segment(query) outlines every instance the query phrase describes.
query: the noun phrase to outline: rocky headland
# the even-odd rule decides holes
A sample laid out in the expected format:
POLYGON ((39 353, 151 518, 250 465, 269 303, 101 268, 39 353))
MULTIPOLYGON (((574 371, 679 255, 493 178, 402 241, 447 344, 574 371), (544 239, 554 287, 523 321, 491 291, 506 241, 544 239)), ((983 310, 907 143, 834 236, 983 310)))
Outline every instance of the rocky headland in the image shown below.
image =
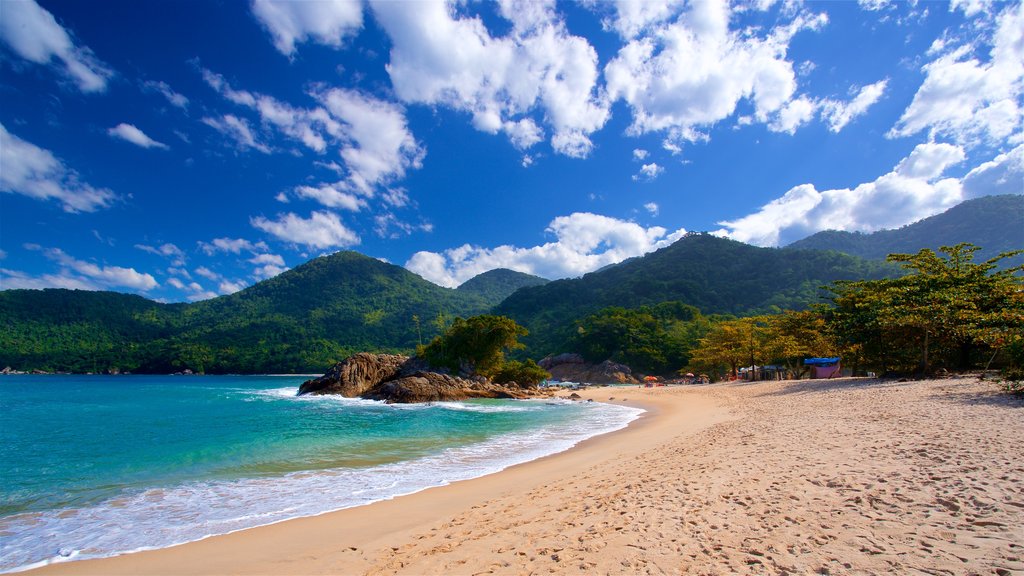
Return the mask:
POLYGON ((457 376, 431 367, 417 357, 388 354, 358 353, 335 365, 321 377, 304 382, 300 387, 298 395, 337 395, 384 401, 390 403, 410 403, 440 401, 455 401, 476 398, 508 398, 519 399, 537 396, 543 393, 535 387, 519 385, 515 383, 495 383, 481 376, 467 377, 457 376))

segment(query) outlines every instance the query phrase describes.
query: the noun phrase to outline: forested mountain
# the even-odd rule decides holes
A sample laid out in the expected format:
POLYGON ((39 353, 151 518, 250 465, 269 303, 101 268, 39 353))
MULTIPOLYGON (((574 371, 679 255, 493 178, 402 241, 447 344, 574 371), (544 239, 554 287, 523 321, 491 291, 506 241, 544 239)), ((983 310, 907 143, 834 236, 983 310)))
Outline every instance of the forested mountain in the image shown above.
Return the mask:
POLYGON ((705 314, 748 314, 779 309, 801 309, 822 300, 822 286, 835 280, 876 278, 899 273, 895 265, 869 261, 839 253, 792 249, 760 248, 706 234, 690 234, 670 246, 636 259, 573 279, 555 281, 542 286, 520 289, 497 307, 495 313, 509 316, 527 328, 531 334, 523 339, 533 357, 562 351, 576 327, 574 322, 603 308, 614 306, 630 308, 675 301, 696 307, 705 314))
MULTIPOLYGON (((898 229, 877 231, 869 234, 839 231, 823 231, 791 244, 786 248, 801 249, 831 250, 870 259, 885 259, 889 253, 915 253, 926 247, 936 251, 942 246, 952 246, 966 241, 982 248, 975 256, 975 260, 980 262, 996 256, 1002 252, 1024 248, 1024 195, 1002 195, 982 197, 966 201, 944 212, 898 229)), ((1024 256, 1003 261, 1004 267, 1024 263, 1024 256)))
POLYGON ((495 269, 476 276, 460 285, 457 290, 462 293, 478 295, 493 306, 499 303, 520 288, 547 284, 549 280, 536 276, 507 269, 495 269))
POLYGON ((125 370, 151 372, 170 372, 187 368, 211 372, 318 372, 357 350, 410 350, 420 343, 429 341, 455 315, 467 316, 484 312, 498 302, 498 294, 511 292, 525 281, 517 276, 494 274, 478 283, 483 290, 457 290, 442 288, 398 266, 387 264, 355 252, 339 252, 307 263, 234 294, 192 304, 159 304, 138 296, 115 293, 52 289, 0 291, 0 368, 88 371, 125 370), (502 288, 502 279, 508 279, 513 285, 502 288))

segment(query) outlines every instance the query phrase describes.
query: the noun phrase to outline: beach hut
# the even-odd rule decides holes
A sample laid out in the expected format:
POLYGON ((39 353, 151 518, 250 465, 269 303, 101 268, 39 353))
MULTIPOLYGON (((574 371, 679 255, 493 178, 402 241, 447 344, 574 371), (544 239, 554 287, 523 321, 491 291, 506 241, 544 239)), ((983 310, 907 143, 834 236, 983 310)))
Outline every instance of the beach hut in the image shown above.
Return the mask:
POLYGON ((811 367, 811 378, 815 379, 839 377, 841 373, 840 357, 830 357, 826 358, 809 358, 804 360, 804 364, 811 367))

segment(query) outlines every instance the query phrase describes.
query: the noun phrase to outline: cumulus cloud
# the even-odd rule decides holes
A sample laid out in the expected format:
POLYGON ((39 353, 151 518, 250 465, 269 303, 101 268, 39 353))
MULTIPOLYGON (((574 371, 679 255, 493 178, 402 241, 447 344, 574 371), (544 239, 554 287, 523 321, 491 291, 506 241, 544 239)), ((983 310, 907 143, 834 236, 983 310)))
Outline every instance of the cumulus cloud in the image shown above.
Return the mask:
POLYGON ((183 95, 173 90, 166 82, 160 81, 147 81, 142 84, 143 91, 158 93, 164 96, 170 104, 182 109, 186 109, 189 103, 189 99, 183 95))
POLYGON ((818 190, 811 184, 802 184, 791 189, 756 212, 739 219, 720 223, 725 227, 716 233, 744 242, 765 246, 784 245, 821 230, 839 230, 869 232, 900 227, 946 210, 966 199, 986 195, 1024 192, 1024 145, 976 167, 961 179, 943 176, 948 168, 963 162, 965 153, 962 147, 943 143, 927 143, 919 145, 890 172, 871 182, 861 184, 851 189, 818 190))
POLYGON ((218 293, 206 289, 196 282, 185 283, 178 279, 172 277, 167 280, 167 284, 177 289, 186 293, 186 300, 193 301, 204 300, 218 296, 218 293))
POLYGON ((59 61, 65 74, 85 93, 105 92, 108 80, 113 76, 113 71, 96 57, 89 48, 75 45, 70 34, 57 22, 53 15, 33 0, 3 1, 3 16, 0 20, 0 38, 20 57, 37 64, 48 65, 54 60, 59 61))
POLYGON ((645 180, 643 181, 652 181, 664 172, 665 168, 653 162, 651 163, 642 165, 638 174, 633 175, 632 179, 635 181, 645 180))
POLYGON ((941 55, 923 66, 925 79, 900 119, 888 134, 892 138, 910 136, 926 130, 930 138, 945 137, 965 146, 973 146, 980 143, 999 143, 1008 139, 1018 143, 1022 140, 1020 129, 1024 115, 1020 103, 1024 93, 1024 3, 1008 3, 996 18, 994 35, 989 40, 991 45, 987 62, 976 57, 973 45, 957 45, 951 42, 936 46, 941 55))
POLYGON ((358 33, 363 23, 361 0, 319 0, 315 1, 273 0, 253 0, 251 8, 254 15, 273 37, 274 46, 284 55, 294 55, 296 43, 312 40, 320 44, 339 48, 345 39, 358 33))
POLYGON ((257 266, 253 272, 253 277, 258 280, 270 278, 288 270, 283 258, 280 255, 268 253, 256 255, 247 261, 257 266))
POLYGON ((671 233, 661 227, 645 228, 635 223, 590 213, 574 213, 553 219, 546 231, 554 236, 555 240, 539 246, 524 248, 506 245, 493 248, 485 248, 468 244, 439 253, 423 251, 415 253, 404 265, 407 269, 439 285, 454 287, 479 274, 497 268, 506 268, 550 278, 574 277, 666 246, 682 237, 686 231, 681 229, 671 233))
MULTIPOLYGON (((828 21, 824 15, 812 15, 799 11, 789 22, 766 31, 730 29, 731 9, 725 0, 692 3, 677 19, 654 18, 648 21, 656 25, 648 33, 631 39, 604 68, 609 98, 624 100, 632 109, 633 121, 629 131, 632 135, 664 131, 669 142, 677 146, 681 143, 707 140, 705 130, 719 121, 732 116, 741 100, 749 101, 754 107, 754 119, 767 123, 772 121, 781 110, 789 114, 785 120, 775 120, 777 127, 792 126, 806 114, 806 106, 785 108, 796 95, 797 84, 792 62, 786 60, 790 39, 801 30, 817 30, 828 21)), ((637 26, 626 26, 623 30, 634 30, 637 26)))
POLYGON ((198 242, 199 248, 208 255, 213 255, 219 253, 226 253, 239 254, 243 251, 248 251, 253 253, 267 251, 269 248, 266 243, 261 241, 254 243, 246 239, 222 237, 223 238, 216 238, 209 242, 198 242))
POLYGON ((322 249, 338 247, 349 247, 359 244, 360 240, 359 236, 344 225, 336 214, 324 211, 313 211, 308 218, 304 218, 294 213, 279 214, 276 220, 272 220, 261 216, 250 218, 250 223, 254 227, 270 234, 285 242, 317 249, 322 249))
POLYGON ((169 146, 153 139, 132 124, 122 123, 108 130, 108 135, 124 140, 143 148, 154 148, 169 149, 169 146))
POLYGON ((339 153, 349 173, 344 185, 350 189, 369 196, 373 195, 376 187, 404 177, 407 170, 420 168, 426 152, 417 142, 408 128, 403 109, 398 105, 371 97, 355 91, 343 89, 332 89, 320 95, 320 99, 332 117, 340 122, 344 140, 339 153))
POLYGON ((635 161, 643 161, 648 157, 649 153, 647 150, 641 149, 634 149, 632 154, 635 161))
POLYGON ((109 189, 94 187, 81 181, 79 174, 66 166, 49 151, 21 139, 8 131, 0 123, 0 191, 21 194, 38 200, 55 200, 61 203, 63 210, 67 212, 91 212, 108 207, 119 198, 109 189))
POLYGON ((659 204, 652 202, 644 204, 644 208, 653 216, 657 216, 659 213, 659 204))
POLYGON ((58 248, 44 248, 34 245, 26 245, 27 249, 40 250, 46 258, 58 264, 61 269, 59 274, 45 276, 35 280, 60 281, 52 287, 75 287, 83 289, 126 288, 141 291, 148 291, 158 286, 157 282, 149 273, 141 273, 132 268, 128 268, 116 266, 104 266, 74 258, 58 248))
POLYGON ((471 114, 476 129, 490 133, 505 132, 517 147, 524 149, 541 140, 542 131, 533 118, 535 114, 541 115, 551 132, 551 144, 557 152, 574 157, 587 157, 592 147, 589 135, 604 126, 609 116, 609 104, 598 89, 597 51, 583 38, 571 35, 551 2, 504 0, 499 3, 499 13, 512 27, 505 36, 493 37, 480 18, 457 14, 459 8, 442 0, 408 3, 371 1, 375 17, 393 41, 387 70, 397 95, 403 102, 445 106, 471 114))

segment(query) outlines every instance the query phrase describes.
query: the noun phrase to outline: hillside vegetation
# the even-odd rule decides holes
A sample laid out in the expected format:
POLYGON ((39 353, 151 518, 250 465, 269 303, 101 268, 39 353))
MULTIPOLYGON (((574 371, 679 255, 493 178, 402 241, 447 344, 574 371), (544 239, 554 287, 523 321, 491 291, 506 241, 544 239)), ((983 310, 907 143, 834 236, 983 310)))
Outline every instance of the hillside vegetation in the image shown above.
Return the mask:
MULTIPOLYGON (((894 253, 914 253, 925 248, 937 251, 943 246, 952 246, 965 242, 981 247, 975 256, 976 261, 983 261, 996 257, 1001 253, 1024 248, 1024 195, 1002 195, 982 197, 966 201, 942 213, 894 230, 881 230, 870 234, 840 231, 823 231, 788 245, 789 249, 831 250, 868 259, 881 260, 894 253)), ((1016 256, 999 262, 1004 268, 1024 263, 1024 256, 1016 256)))

